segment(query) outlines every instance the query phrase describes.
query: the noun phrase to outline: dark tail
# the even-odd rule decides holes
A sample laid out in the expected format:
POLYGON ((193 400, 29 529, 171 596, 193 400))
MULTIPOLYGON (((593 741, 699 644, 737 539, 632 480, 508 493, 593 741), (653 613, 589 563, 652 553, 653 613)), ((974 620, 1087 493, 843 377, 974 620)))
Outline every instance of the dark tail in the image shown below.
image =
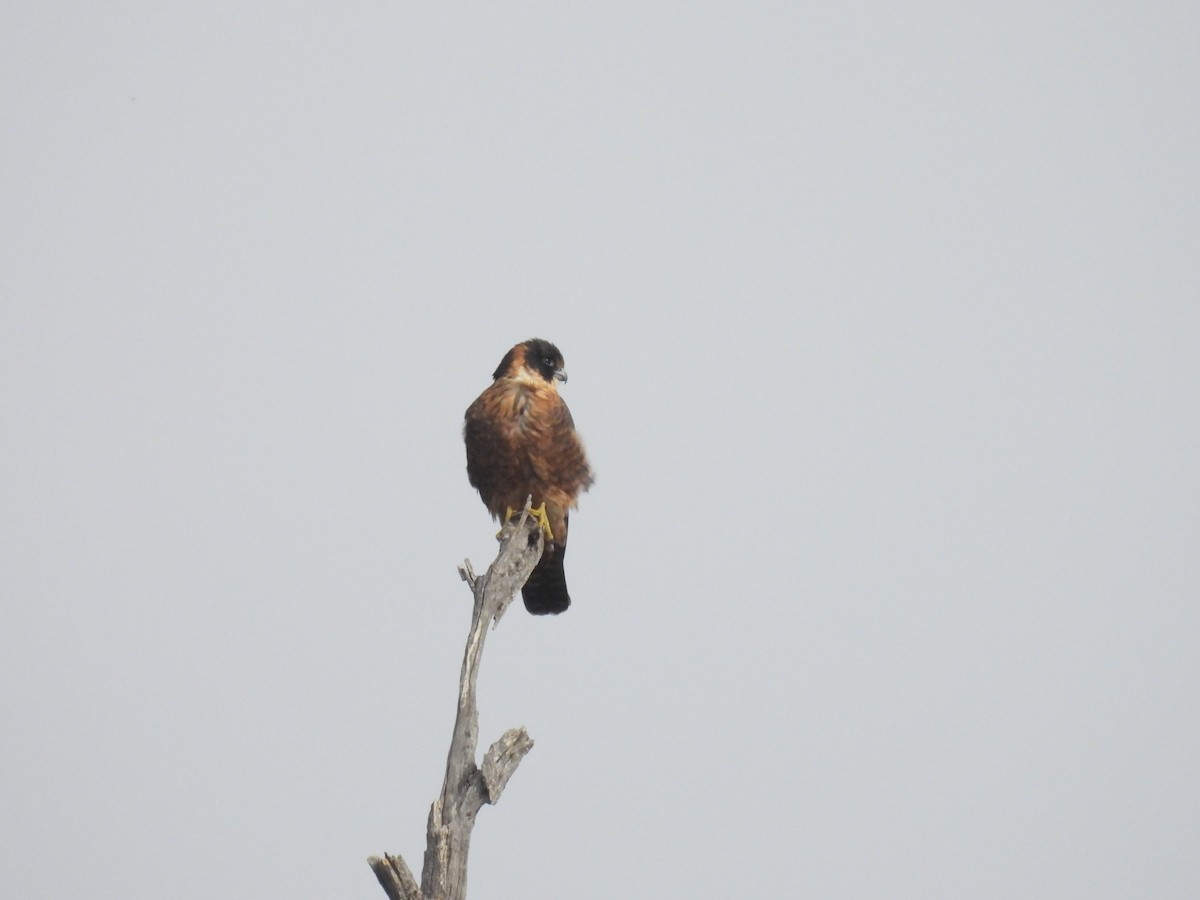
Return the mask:
POLYGON ((533 615, 557 614, 566 610, 571 603, 566 584, 564 568, 565 545, 548 542, 539 561, 522 589, 522 596, 526 609, 533 615))

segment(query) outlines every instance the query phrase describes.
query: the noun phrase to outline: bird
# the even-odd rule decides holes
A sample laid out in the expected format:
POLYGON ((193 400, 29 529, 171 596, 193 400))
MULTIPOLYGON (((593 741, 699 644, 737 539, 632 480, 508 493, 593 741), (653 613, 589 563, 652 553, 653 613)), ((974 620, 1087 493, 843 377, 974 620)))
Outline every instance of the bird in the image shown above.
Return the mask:
POLYGON ((522 589, 523 605, 534 615, 557 614, 566 610, 571 602, 566 583, 564 567, 570 509, 576 507, 578 496, 593 484, 593 475, 569 410, 558 390, 568 380, 563 357, 556 345, 538 337, 515 345, 505 354, 493 375, 493 381, 466 410, 463 430, 469 483, 476 489, 493 518, 504 521, 523 510, 528 496, 532 496, 531 513, 536 517, 545 536, 543 554, 522 589))

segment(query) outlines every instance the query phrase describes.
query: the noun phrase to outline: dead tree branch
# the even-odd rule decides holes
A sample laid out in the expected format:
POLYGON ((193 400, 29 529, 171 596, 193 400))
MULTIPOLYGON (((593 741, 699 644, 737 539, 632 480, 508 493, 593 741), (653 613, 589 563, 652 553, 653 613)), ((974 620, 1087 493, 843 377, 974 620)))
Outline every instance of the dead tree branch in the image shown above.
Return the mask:
POLYGON ((483 577, 476 577, 468 560, 458 569, 471 589, 474 597, 473 615, 462 664, 457 712, 442 791, 432 804, 428 820, 427 845, 419 888, 406 862, 398 855, 371 856, 368 861, 390 900, 465 900, 467 864, 471 832, 481 805, 497 803, 507 782, 534 743, 523 727, 510 729, 487 750, 481 768, 476 762, 478 739, 477 679, 489 623, 496 625, 542 555, 543 535, 536 522, 528 517, 529 503, 521 516, 503 527, 498 556, 483 577))

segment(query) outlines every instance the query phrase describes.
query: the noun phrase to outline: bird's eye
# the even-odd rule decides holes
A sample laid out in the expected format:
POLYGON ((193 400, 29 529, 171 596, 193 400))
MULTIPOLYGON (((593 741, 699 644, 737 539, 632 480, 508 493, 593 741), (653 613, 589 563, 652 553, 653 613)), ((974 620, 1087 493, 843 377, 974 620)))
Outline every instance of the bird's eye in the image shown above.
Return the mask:
POLYGON ((543 363, 552 368, 554 367, 554 360, 550 358, 543 358, 543 363))

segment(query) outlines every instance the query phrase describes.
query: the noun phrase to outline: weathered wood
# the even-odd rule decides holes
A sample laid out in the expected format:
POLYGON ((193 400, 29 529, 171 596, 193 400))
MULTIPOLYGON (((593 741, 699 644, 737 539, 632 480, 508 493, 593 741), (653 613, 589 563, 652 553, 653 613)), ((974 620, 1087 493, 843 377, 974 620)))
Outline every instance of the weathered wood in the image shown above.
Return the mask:
POLYGON ((368 862, 388 896, 390 900, 422 900, 420 889, 405 862, 398 856, 393 856, 385 853, 383 858, 372 856, 368 858, 368 862))
POLYGON ((483 801, 492 804, 496 803, 508 781, 525 755, 532 749, 533 741, 523 727, 508 730, 503 737, 494 743, 485 754, 482 767, 482 782, 487 794, 483 801))
POLYGON ((503 526, 499 553, 485 575, 477 578, 468 559, 458 570, 474 594, 473 613, 461 670, 457 713, 441 792, 433 803, 428 817, 427 842, 419 888, 401 856, 370 857, 368 861, 390 900, 464 900, 466 893, 467 860, 472 828, 481 805, 497 803, 508 781, 534 743, 523 727, 511 729, 489 747, 481 767, 476 762, 478 738, 477 680, 489 623, 494 628, 541 557, 544 537, 535 520, 528 517, 529 503, 519 518, 503 526))

